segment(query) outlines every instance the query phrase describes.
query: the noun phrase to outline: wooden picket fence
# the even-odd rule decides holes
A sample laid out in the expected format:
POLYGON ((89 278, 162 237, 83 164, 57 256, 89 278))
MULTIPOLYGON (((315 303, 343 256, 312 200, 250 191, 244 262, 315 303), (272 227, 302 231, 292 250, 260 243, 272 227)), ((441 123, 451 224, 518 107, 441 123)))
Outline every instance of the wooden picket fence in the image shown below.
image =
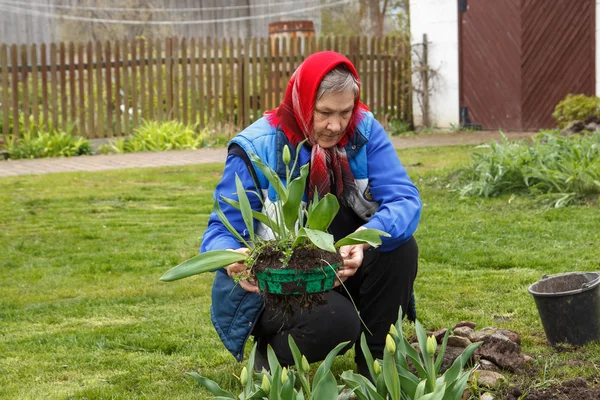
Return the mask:
POLYGON ((229 126, 240 128, 261 117, 264 111, 274 108, 281 102, 288 81, 296 67, 309 55, 319 50, 334 50, 345 54, 355 65, 361 78, 362 88, 361 98, 380 119, 411 121, 411 92, 410 46, 397 38, 341 37, 320 37, 316 38, 284 39, 248 38, 244 39, 182 38, 168 38, 148 40, 47 44, 25 46, 0 44, 0 134, 22 135, 32 129, 58 129, 70 131, 90 139, 128 135, 145 120, 179 120, 186 124, 197 124, 201 127, 229 126))

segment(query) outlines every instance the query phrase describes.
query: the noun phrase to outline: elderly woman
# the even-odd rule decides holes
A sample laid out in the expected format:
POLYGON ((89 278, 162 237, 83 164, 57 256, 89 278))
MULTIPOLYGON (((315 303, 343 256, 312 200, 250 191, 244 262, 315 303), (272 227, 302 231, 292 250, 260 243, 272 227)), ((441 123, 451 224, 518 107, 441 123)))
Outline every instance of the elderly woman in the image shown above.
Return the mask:
MULTIPOLYGON (((245 270, 244 264, 233 264, 216 273, 212 293, 211 319, 217 332, 227 349, 241 362, 246 341, 252 334, 258 346, 259 367, 264 366, 267 344, 272 346, 282 365, 294 364, 287 338, 290 333, 301 351, 310 362, 322 360, 338 343, 345 341, 356 343, 364 329, 369 348, 375 357, 382 358, 386 333, 397 318, 399 307, 408 310, 417 270, 418 249, 413 235, 420 219, 421 203, 418 190, 408 176, 382 126, 360 100, 360 80, 352 63, 340 53, 326 51, 311 55, 300 65, 291 78, 282 104, 242 131, 231 141, 223 176, 215 191, 215 199, 235 193, 235 175, 239 176, 247 190, 259 192, 269 188, 257 188, 253 178, 255 172, 247 154, 254 153, 264 160, 278 159, 285 144, 293 150, 305 140, 299 154, 300 165, 310 163, 307 198, 331 192, 339 199, 340 209, 329 229, 336 240, 358 229, 375 228, 390 234, 376 250, 365 245, 344 246, 339 250, 344 262, 338 273, 345 288, 339 286, 325 294, 326 304, 284 315, 278 310, 266 308, 255 282, 251 280, 240 280, 238 284, 231 278, 245 270)), ((202 241, 201 252, 219 249, 246 251, 213 212, 202 241)), ((245 229, 239 211, 223 202, 221 206, 228 219, 241 233, 245 229)), ((355 352, 358 371, 368 376, 361 350, 355 352)), ((259 212, 263 206, 256 197, 251 206, 259 212)))

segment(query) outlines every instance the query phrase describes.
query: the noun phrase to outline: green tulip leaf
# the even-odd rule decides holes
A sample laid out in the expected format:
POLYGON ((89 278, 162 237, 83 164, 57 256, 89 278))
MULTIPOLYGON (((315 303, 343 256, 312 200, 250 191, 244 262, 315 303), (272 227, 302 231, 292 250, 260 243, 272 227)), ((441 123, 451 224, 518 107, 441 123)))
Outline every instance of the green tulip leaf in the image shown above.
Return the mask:
POLYGON ((380 230, 371 228, 366 229, 358 230, 343 238, 336 242, 335 245, 336 248, 347 245, 364 244, 366 243, 374 247, 378 247, 381 243, 381 236, 386 237, 391 237, 388 233, 380 230))
POLYGON ((336 249, 334 246, 334 239, 333 235, 323 231, 305 228, 304 227, 304 231, 309 240, 316 246, 322 249, 332 253, 336 253, 336 249))
POLYGON ((162 281, 172 281, 188 277, 193 275, 216 270, 237 262, 244 262, 249 256, 234 251, 226 250, 214 250, 199 254, 187 260, 166 272, 160 279, 162 281))
POLYGON ((241 214, 249 234, 250 240, 254 241, 254 221, 252 213, 252 209, 247 195, 244 187, 237 173, 235 179, 236 189, 239 200, 241 214))
POLYGON ((185 373, 190 376, 207 389, 208 391, 216 396, 219 396, 226 399, 237 399, 233 394, 222 389, 220 387, 217 383, 209 379, 205 378, 194 372, 185 373))
POLYGON ((312 204, 308 211, 308 215, 306 227, 312 229, 324 231, 328 229, 339 210, 339 204, 337 198, 328 192, 323 198, 312 204))
POLYGON ((259 157, 254 154, 250 153, 249 156, 251 160, 260 170, 271 184, 275 190, 279 198, 283 202, 287 202, 287 191, 280 178, 274 170, 268 166, 265 165, 259 157))
POLYGON ((288 195, 287 200, 283 203, 282 208, 285 224, 289 230, 294 230, 299 215, 298 211, 302 205, 302 200, 305 190, 306 181, 308 174, 308 164, 307 164, 300 168, 300 176, 295 179, 287 187, 288 195))

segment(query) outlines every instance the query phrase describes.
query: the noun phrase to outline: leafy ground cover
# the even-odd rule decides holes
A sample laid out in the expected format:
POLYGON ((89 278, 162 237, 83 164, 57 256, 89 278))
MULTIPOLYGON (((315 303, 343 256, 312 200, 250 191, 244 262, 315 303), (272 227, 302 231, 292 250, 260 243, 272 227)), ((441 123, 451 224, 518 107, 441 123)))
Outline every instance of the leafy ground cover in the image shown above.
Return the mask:
MULTIPOLYGON (((220 176, 222 165, 212 165, 0 178, 0 219, 2 223, 0 238, 0 398, 46 399, 188 399, 209 397, 183 373, 194 370, 235 392, 241 366, 225 351, 209 321, 210 274, 170 284, 158 282, 163 271, 196 254, 212 204, 212 191, 220 176)), ((424 200, 423 219, 416 236, 420 247, 420 264, 416 286, 418 317, 427 330, 449 327, 462 320, 472 320, 480 326, 497 326, 521 332, 523 352, 533 357, 527 375, 509 375, 509 379, 523 388, 541 389, 582 376, 593 384, 600 367, 600 344, 596 343, 577 349, 548 347, 528 286, 544 274, 598 270, 598 260, 600 213, 595 205, 580 205, 543 211, 530 197, 504 195, 489 199, 477 198, 461 199, 449 190, 448 175, 468 162, 472 146, 407 149, 398 153, 420 189, 424 200)), ((353 367, 352 351, 334 362, 334 376, 353 367)))

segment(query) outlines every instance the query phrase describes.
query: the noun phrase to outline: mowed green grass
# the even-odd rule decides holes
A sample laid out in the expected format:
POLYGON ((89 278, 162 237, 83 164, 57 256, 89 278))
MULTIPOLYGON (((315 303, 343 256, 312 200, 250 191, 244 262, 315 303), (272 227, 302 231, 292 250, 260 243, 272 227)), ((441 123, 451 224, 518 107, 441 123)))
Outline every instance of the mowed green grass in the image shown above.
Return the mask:
MULTIPOLYGON (((0 178, 0 282, 0 399, 193 399, 210 397, 184 374, 191 370, 215 380, 228 390, 237 390, 235 375, 242 368, 224 348, 211 325, 209 315, 211 274, 170 283, 158 282, 163 272, 196 253, 212 207, 212 192, 219 179, 223 165, 212 165, 0 178)), ((419 275, 416 284, 418 318, 430 330, 453 326, 457 321, 470 320, 482 326, 497 326, 516 330, 522 334, 524 352, 533 356, 533 383, 541 385, 578 376, 596 376, 600 367, 600 344, 591 344, 581 349, 553 350, 547 344, 533 299, 526 288, 544 274, 599 270, 600 216, 597 206, 580 206, 543 212, 537 204, 524 197, 459 200, 448 188, 447 175, 468 161, 472 147, 448 147, 403 150, 398 153, 421 192, 424 204, 421 224, 416 235, 420 248, 419 275)), ((347 354, 334 363, 334 374, 353 367, 352 354, 347 354)))

